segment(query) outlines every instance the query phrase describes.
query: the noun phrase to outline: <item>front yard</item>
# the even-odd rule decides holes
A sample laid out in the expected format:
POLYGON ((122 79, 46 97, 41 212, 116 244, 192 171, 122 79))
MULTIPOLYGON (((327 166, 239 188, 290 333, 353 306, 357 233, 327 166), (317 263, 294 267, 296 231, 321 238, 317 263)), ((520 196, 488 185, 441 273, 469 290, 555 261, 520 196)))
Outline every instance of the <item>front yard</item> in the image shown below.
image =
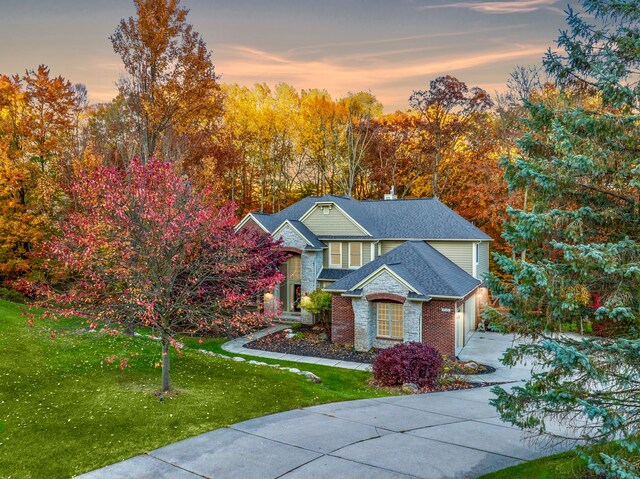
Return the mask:
MULTIPOLYGON (((0 300, 0 469, 4 478, 31 477, 64 478, 94 469, 194 435, 253 417, 315 404, 385 395, 366 386, 371 373, 295 363, 282 364, 310 371, 322 378, 322 384, 307 382, 304 377, 276 369, 214 358, 187 350, 180 356, 172 354, 172 380, 180 394, 160 400, 153 394, 160 386, 160 369, 154 366, 160 359, 160 346, 153 340, 80 332, 83 323, 71 319, 56 323, 37 320, 32 330, 20 315, 21 305, 0 300), (126 358, 129 367, 120 368, 119 358, 126 358), (104 358, 113 358, 113 363, 104 362, 104 358)), ((220 340, 206 340, 201 344, 192 339, 192 346, 219 352, 220 340)))

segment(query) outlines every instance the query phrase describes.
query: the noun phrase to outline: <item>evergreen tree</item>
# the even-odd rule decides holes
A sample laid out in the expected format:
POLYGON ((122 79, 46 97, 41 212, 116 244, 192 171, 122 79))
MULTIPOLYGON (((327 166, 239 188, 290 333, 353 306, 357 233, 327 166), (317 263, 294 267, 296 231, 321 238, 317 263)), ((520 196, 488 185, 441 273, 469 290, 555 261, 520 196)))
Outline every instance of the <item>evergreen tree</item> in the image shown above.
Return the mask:
POLYGON ((529 339, 508 351, 503 360, 507 366, 526 361, 533 364, 533 378, 509 393, 497 388, 498 397, 493 402, 504 419, 534 433, 557 431, 551 424, 560 422, 563 432, 554 434, 559 438, 580 438, 589 446, 614 441, 621 446, 613 453, 596 453, 594 448, 580 449, 594 471, 607 477, 636 478, 640 476, 640 135, 639 125, 640 7, 639 0, 584 0, 581 14, 568 10, 568 31, 560 33, 557 52, 548 51, 544 63, 548 74, 556 80, 556 94, 540 94, 527 99, 527 133, 519 140, 520 156, 512 161, 505 160, 506 177, 512 190, 528 191, 528 209, 510 209, 504 235, 517 254, 512 257, 497 255, 496 260, 510 280, 501 282, 495 275, 488 278, 489 286, 509 312, 500 325, 529 339), (570 324, 579 324, 587 316, 602 335, 583 338, 557 332, 570 324))

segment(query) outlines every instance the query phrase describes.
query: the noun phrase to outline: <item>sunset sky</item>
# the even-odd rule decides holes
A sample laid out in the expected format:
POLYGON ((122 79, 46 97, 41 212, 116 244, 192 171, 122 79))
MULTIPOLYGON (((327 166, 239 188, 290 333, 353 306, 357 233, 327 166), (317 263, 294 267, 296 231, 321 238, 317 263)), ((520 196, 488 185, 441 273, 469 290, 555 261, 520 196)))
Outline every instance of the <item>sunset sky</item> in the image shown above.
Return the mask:
MULTIPOLYGON (((419 0, 182 0, 182 4, 191 10, 188 19, 208 44, 222 82, 243 84, 287 82, 298 88, 325 88, 336 97, 351 91, 370 90, 384 105, 386 111, 407 108, 407 99, 413 90, 427 87, 429 80, 443 74, 452 74, 472 86, 480 86, 492 93, 503 88, 509 72, 517 65, 538 64, 546 49, 554 45, 559 29, 564 28, 567 3, 577 7, 576 0, 461 1, 419 0)), ((132 0, 0 0, 0 74, 21 73, 42 63, 48 64, 54 74, 61 74, 74 83, 85 83, 92 102, 108 101, 116 94, 115 82, 124 72, 119 58, 113 51, 108 36, 114 31, 120 19, 135 14, 132 0)))

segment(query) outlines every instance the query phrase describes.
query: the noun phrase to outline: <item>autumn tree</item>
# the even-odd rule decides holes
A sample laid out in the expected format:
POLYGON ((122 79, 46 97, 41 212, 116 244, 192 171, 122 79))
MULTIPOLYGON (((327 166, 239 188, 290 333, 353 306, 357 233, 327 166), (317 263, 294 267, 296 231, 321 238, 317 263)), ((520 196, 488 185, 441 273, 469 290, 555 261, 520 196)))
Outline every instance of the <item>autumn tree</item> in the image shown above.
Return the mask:
POLYGON ((529 208, 510 208, 504 235, 516 252, 527 251, 526 257, 497 256, 499 264, 508 277, 502 281, 490 275, 488 285, 509 312, 505 318, 493 317, 501 325, 530 339, 506 352, 503 362, 508 365, 525 362, 534 367, 532 378, 509 392, 497 389, 498 398, 493 401, 503 419, 534 433, 549 432, 550 424, 559 422, 565 431, 556 437, 581 440, 586 447, 577 449, 599 476, 610 478, 640 478, 640 334, 640 187, 638 163, 640 88, 640 13, 635 2, 583 0, 584 12, 568 12, 569 29, 560 34, 557 51, 548 53, 544 62, 547 73, 556 81, 557 93, 527 100, 526 132, 518 142, 521 154, 504 164, 510 189, 529 192, 529 208), (589 317, 596 327, 604 328, 605 337, 577 337, 555 333, 561 325, 580 324, 589 317), (610 442, 616 443, 608 452, 587 447, 610 442))
POLYGON ((87 139, 87 152, 98 160, 96 161, 106 166, 115 166, 124 167, 134 159, 139 149, 137 142, 138 138, 135 132, 135 125, 127 106, 127 100, 119 93, 111 102, 91 105, 85 128, 85 132, 87 139))
POLYGON ((419 112, 423 121, 422 136, 423 134, 422 151, 429 159, 429 181, 430 185, 429 192, 431 196, 436 197, 441 195, 444 187, 443 183, 446 178, 448 163, 460 140, 477 114, 487 110, 493 105, 487 92, 478 87, 468 88, 466 84, 454 77, 448 75, 437 78, 430 82, 429 90, 418 90, 413 92, 409 99, 410 107, 419 112))
POLYGON ((175 152, 168 149, 177 136, 186 135, 193 129, 198 130, 204 121, 218 115, 221 106, 218 84, 210 53, 201 37, 186 20, 189 10, 180 6, 178 0, 134 0, 136 16, 121 20, 114 34, 110 37, 114 50, 121 58, 128 76, 119 83, 120 94, 125 98, 136 128, 138 154, 144 163, 154 155, 164 155, 170 159, 175 152))
POLYGON ((415 183, 424 173, 427 167, 424 163, 425 156, 421 154, 420 124, 421 120, 417 112, 398 112, 382 116, 373 120, 373 135, 369 148, 364 169, 369 189, 366 196, 372 198, 381 198, 393 185, 396 195, 402 198, 411 195, 415 183))
POLYGON ((268 235, 261 233, 236 234, 234 230, 235 220, 232 204, 216 205, 210 192, 195 192, 189 181, 176 175, 171 164, 153 159, 144 165, 136 159, 125 169, 101 166, 89 173, 82 173, 69 188, 68 194, 75 199, 72 208, 54 224, 55 234, 40 245, 39 254, 43 259, 46 283, 38 282, 30 284, 40 294, 40 303, 51 307, 61 314, 81 314, 93 327, 100 323, 128 326, 131 322, 152 327, 160 334, 162 346, 162 391, 170 390, 170 346, 178 347, 174 338, 178 332, 227 334, 231 332, 245 332, 248 328, 264 324, 269 319, 255 309, 255 297, 272 289, 281 278, 278 267, 286 255, 268 235))
POLYGON ((30 263, 27 256, 33 242, 42 236, 53 217, 61 208, 62 194, 60 183, 69 180, 70 150, 74 140, 75 125, 74 120, 78 105, 78 89, 61 76, 52 77, 48 68, 41 64, 36 70, 30 70, 22 77, 0 75, 0 277, 11 278, 29 271, 30 263))

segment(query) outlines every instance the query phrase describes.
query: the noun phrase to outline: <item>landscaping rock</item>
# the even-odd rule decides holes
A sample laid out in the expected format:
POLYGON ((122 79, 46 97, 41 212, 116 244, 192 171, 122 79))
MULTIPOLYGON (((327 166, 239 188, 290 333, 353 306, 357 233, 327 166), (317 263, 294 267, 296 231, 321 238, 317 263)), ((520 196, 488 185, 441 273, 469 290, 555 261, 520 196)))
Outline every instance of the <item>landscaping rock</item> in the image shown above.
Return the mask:
POLYGON ((419 389, 417 385, 413 383, 404 383, 401 388, 403 393, 411 394, 415 394, 419 392, 419 389))
POLYGON ((466 363, 466 367, 473 369, 476 369, 480 366, 475 362, 471 361, 471 362, 466 363))
POLYGON ((240 362, 244 362, 245 360, 244 358, 240 357, 233 357, 232 359, 235 361, 240 362))
POLYGON ((318 339, 325 341, 328 340, 328 336, 327 333, 323 332, 322 332, 318 334, 318 339))
POLYGON ((289 368, 288 370, 293 373, 300 373, 300 370, 296 368, 289 368))
POLYGON ((322 383, 321 378, 316 375, 315 374, 308 371, 304 371, 303 373, 306 379, 309 381, 316 383, 322 383))

